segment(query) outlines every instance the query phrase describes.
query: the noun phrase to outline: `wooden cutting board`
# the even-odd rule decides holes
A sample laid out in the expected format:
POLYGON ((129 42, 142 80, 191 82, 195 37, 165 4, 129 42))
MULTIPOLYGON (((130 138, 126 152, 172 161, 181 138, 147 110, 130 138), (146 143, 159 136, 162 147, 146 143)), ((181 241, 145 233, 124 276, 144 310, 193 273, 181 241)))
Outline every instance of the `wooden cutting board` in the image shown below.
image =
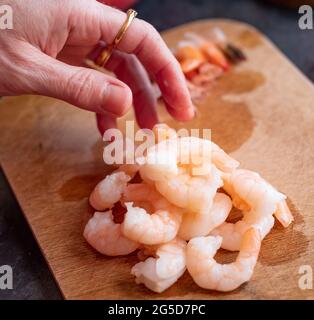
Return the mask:
MULTIPOLYGON (((187 272, 175 285, 162 294, 155 294, 144 287, 136 285, 129 269, 138 261, 135 254, 126 257, 110 258, 98 254, 86 244, 82 236, 84 226, 93 213, 88 204, 88 196, 95 185, 110 169, 102 163, 102 142, 96 128, 93 115, 56 100, 43 97, 32 97, 4 98, 0 104, 0 154, 1 164, 38 243, 66 299, 158 299, 163 298, 186 299, 253 299, 314 298, 314 290, 301 290, 298 285, 300 265, 310 265, 314 267, 314 86, 262 35, 250 26, 233 21, 212 20, 197 22, 178 27, 163 34, 164 38, 170 46, 174 46, 187 30, 204 34, 215 25, 222 28, 233 43, 241 47, 248 56, 248 61, 240 65, 222 78, 210 89, 208 98, 198 105, 197 118, 187 125, 192 128, 212 128, 212 139, 239 160, 244 168, 256 170, 289 197, 289 205, 295 217, 295 223, 286 230, 277 224, 264 241, 257 266, 252 280, 231 293, 220 293, 204 290, 195 285, 187 272)), ((219 256, 219 261, 230 261, 236 257, 234 253, 222 252, 219 256)), ((163 112, 163 118, 176 127, 181 127, 185 124, 172 122, 163 112)))

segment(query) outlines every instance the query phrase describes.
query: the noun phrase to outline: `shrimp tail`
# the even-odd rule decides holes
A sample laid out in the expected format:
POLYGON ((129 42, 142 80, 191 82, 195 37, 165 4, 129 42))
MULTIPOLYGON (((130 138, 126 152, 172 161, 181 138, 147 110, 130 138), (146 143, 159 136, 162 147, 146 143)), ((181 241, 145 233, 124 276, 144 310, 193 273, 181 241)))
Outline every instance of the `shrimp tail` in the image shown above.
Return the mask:
POLYGON ((274 214, 278 221, 286 228, 294 221, 294 218, 285 200, 284 200, 277 204, 277 208, 275 214, 274 214))

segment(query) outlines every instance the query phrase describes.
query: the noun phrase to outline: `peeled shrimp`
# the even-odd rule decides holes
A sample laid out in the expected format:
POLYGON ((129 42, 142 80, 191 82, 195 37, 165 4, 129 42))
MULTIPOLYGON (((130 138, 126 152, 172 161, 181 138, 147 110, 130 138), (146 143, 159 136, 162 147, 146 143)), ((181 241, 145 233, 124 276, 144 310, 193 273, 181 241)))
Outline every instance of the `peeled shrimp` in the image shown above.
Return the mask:
POLYGON ((125 203, 126 202, 142 203, 146 202, 152 210, 165 210, 172 206, 163 196, 158 193, 154 186, 145 184, 147 183, 141 182, 143 183, 138 183, 130 184, 125 188, 121 201, 125 203))
POLYGON ((223 172, 230 173, 239 166, 238 162, 223 151, 222 149, 212 142, 208 140, 195 137, 183 137, 175 139, 165 140, 152 147, 147 150, 147 156, 136 159, 141 166, 140 171, 146 171, 146 176, 155 181, 161 180, 167 178, 171 175, 176 175, 178 172, 178 164, 183 163, 191 163, 196 167, 204 162, 212 162, 217 168, 223 172), (192 163, 195 162, 199 162, 200 159, 204 161, 200 163, 192 163))
POLYGON ((240 249, 241 243, 243 236, 247 230, 253 227, 259 231, 262 239, 270 232, 274 225, 274 219, 272 215, 261 216, 259 217, 253 216, 248 213, 244 213, 244 218, 235 223, 231 223, 225 222, 212 231, 209 235, 217 236, 221 236, 223 240, 222 241, 221 248, 231 251, 239 251, 240 249))
POLYGON ((189 241, 187 246, 186 257, 187 268, 193 279, 201 288, 223 291, 230 291, 235 289, 245 282, 249 281, 252 276, 257 260, 261 243, 261 237, 259 231, 251 227, 244 235, 242 239, 241 246, 238 256, 235 262, 228 264, 220 264, 215 261, 214 257, 222 242, 222 238, 218 236, 197 237, 189 241))
POLYGON ((148 149, 146 158, 138 159, 142 164, 140 171, 140 175, 145 178, 155 182, 155 186, 160 193, 172 203, 179 207, 187 209, 194 212, 200 212, 211 206, 216 191, 222 184, 219 172, 214 165, 211 165, 211 161, 221 170, 227 172, 234 170, 238 166, 238 162, 230 157, 221 149, 216 145, 210 141, 193 137, 184 137, 176 139, 165 140, 154 146, 148 149), (189 158, 201 160, 186 166, 185 162, 189 158))
POLYGON ((114 171, 115 173, 119 172, 123 172, 129 176, 129 177, 133 178, 135 176, 139 169, 139 166, 135 164, 122 164, 114 171))
POLYGON ((123 192, 126 187, 128 182, 133 178, 138 170, 138 165, 126 165, 121 166, 111 174, 106 176, 103 180, 98 183, 91 194, 89 200, 90 203, 93 208, 99 211, 103 211, 109 209, 113 207, 115 203, 119 201, 123 192))
POLYGON ((275 214, 276 218, 286 227, 293 221, 293 217, 285 201, 286 196, 276 190, 276 189, 263 179, 257 173, 247 170, 239 169, 230 174, 223 174, 222 176, 224 183, 223 187, 232 198, 234 206, 244 211, 248 211, 256 216, 262 216, 275 214))
POLYGON ((161 293, 168 288, 178 280, 184 272, 186 268, 186 260, 185 256, 186 242, 177 238, 167 243, 158 246, 156 250, 149 250, 151 251, 155 251, 155 257, 149 257, 143 262, 139 262, 132 268, 131 272, 136 278, 136 283, 143 283, 148 288, 155 292, 161 293))
POLYGON ((181 167, 178 175, 175 175, 166 179, 155 182, 156 189, 170 202, 175 205, 186 210, 197 213, 206 214, 211 207, 217 190, 222 184, 219 172, 214 166, 211 166, 211 172, 205 176, 191 176, 185 168, 181 167))
POLYGON ((245 232, 252 226, 259 230, 262 240, 270 232, 274 224, 273 213, 286 228, 293 220, 291 213, 285 202, 285 196, 276 190, 256 173, 248 170, 236 170, 231 175, 223 174, 224 188, 231 196, 235 207, 244 211, 244 215, 242 219, 235 223, 224 223, 211 232, 211 235, 220 235, 223 239, 221 247, 228 250, 235 251, 240 249, 241 240, 245 232))
POLYGON ((232 207, 232 203, 230 198, 226 195, 222 193, 217 193, 214 198, 212 207, 206 212, 199 213, 189 212, 185 212, 182 217, 182 223, 181 223, 178 235, 181 239, 189 240, 195 237, 204 236, 208 235, 210 232, 225 221, 232 207))
POLYGON ((105 255, 112 256, 126 255, 134 251, 139 247, 139 243, 128 239, 121 233, 121 225, 114 223, 113 218, 112 211, 107 211, 105 212, 96 212, 92 218, 88 222, 84 230, 83 234, 88 243, 94 248, 101 253, 105 255))
POLYGON ((142 183, 129 185, 126 189, 122 200, 125 202, 127 209, 122 227, 123 234, 130 239, 145 244, 150 245, 164 243, 174 239, 178 231, 182 218, 182 213, 179 209, 172 205, 155 190, 152 186, 142 183), (134 202, 141 206, 141 202, 147 202, 151 204, 154 213, 150 214, 142 207, 133 207, 133 202, 134 202))
POLYGON ((104 211, 105 209, 112 208, 116 202, 120 200, 122 194, 128 183, 131 179, 131 177, 123 172, 114 172, 98 183, 93 191, 90 196, 89 201, 93 208, 99 211, 104 211))
POLYGON ((129 203, 126 203, 127 208, 127 212, 122 226, 122 230, 124 235, 132 240, 140 242, 144 244, 153 244, 164 243, 169 241, 173 239, 176 235, 178 231, 181 220, 181 214, 178 214, 177 212, 165 210, 159 210, 154 213, 150 215, 145 209, 138 207, 133 207, 133 202, 129 203))

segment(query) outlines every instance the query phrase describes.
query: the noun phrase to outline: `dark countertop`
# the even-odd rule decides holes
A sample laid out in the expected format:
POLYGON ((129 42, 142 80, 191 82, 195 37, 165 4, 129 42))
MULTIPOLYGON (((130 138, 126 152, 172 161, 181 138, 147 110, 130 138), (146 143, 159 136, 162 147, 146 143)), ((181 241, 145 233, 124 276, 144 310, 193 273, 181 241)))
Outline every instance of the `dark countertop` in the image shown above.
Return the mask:
MULTIPOLYGON (((297 10, 280 9, 269 5, 264 1, 244 0, 238 0, 234 1, 226 0, 217 1, 213 0, 143 0, 134 7, 139 12, 139 16, 153 24, 160 31, 194 20, 209 18, 228 18, 243 21, 253 25, 264 33, 314 82, 314 31, 301 31, 298 27, 298 14, 297 10)), ((16 201, 8 183, 0 168, 0 266, 6 264, 12 266, 14 274, 13 290, 0 290, 0 300, 7 299, 61 299, 62 296, 44 259, 16 201)))

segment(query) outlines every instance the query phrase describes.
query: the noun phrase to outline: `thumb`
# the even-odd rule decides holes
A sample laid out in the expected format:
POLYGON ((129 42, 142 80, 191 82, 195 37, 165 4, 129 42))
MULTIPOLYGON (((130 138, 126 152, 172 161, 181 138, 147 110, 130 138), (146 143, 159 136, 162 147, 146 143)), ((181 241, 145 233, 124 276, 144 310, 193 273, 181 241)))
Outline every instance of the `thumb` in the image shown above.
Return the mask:
POLYGON ((71 66, 50 57, 38 51, 33 77, 32 82, 33 90, 40 95, 44 95, 60 99, 81 108, 101 114, 110 114, 119 117, 126 113, 132 103, 132 93, 130 89, 127 85, 115 78, 95 70, 82 67, 71 66), (36 70, 36 65, 40 69, 36 70))

